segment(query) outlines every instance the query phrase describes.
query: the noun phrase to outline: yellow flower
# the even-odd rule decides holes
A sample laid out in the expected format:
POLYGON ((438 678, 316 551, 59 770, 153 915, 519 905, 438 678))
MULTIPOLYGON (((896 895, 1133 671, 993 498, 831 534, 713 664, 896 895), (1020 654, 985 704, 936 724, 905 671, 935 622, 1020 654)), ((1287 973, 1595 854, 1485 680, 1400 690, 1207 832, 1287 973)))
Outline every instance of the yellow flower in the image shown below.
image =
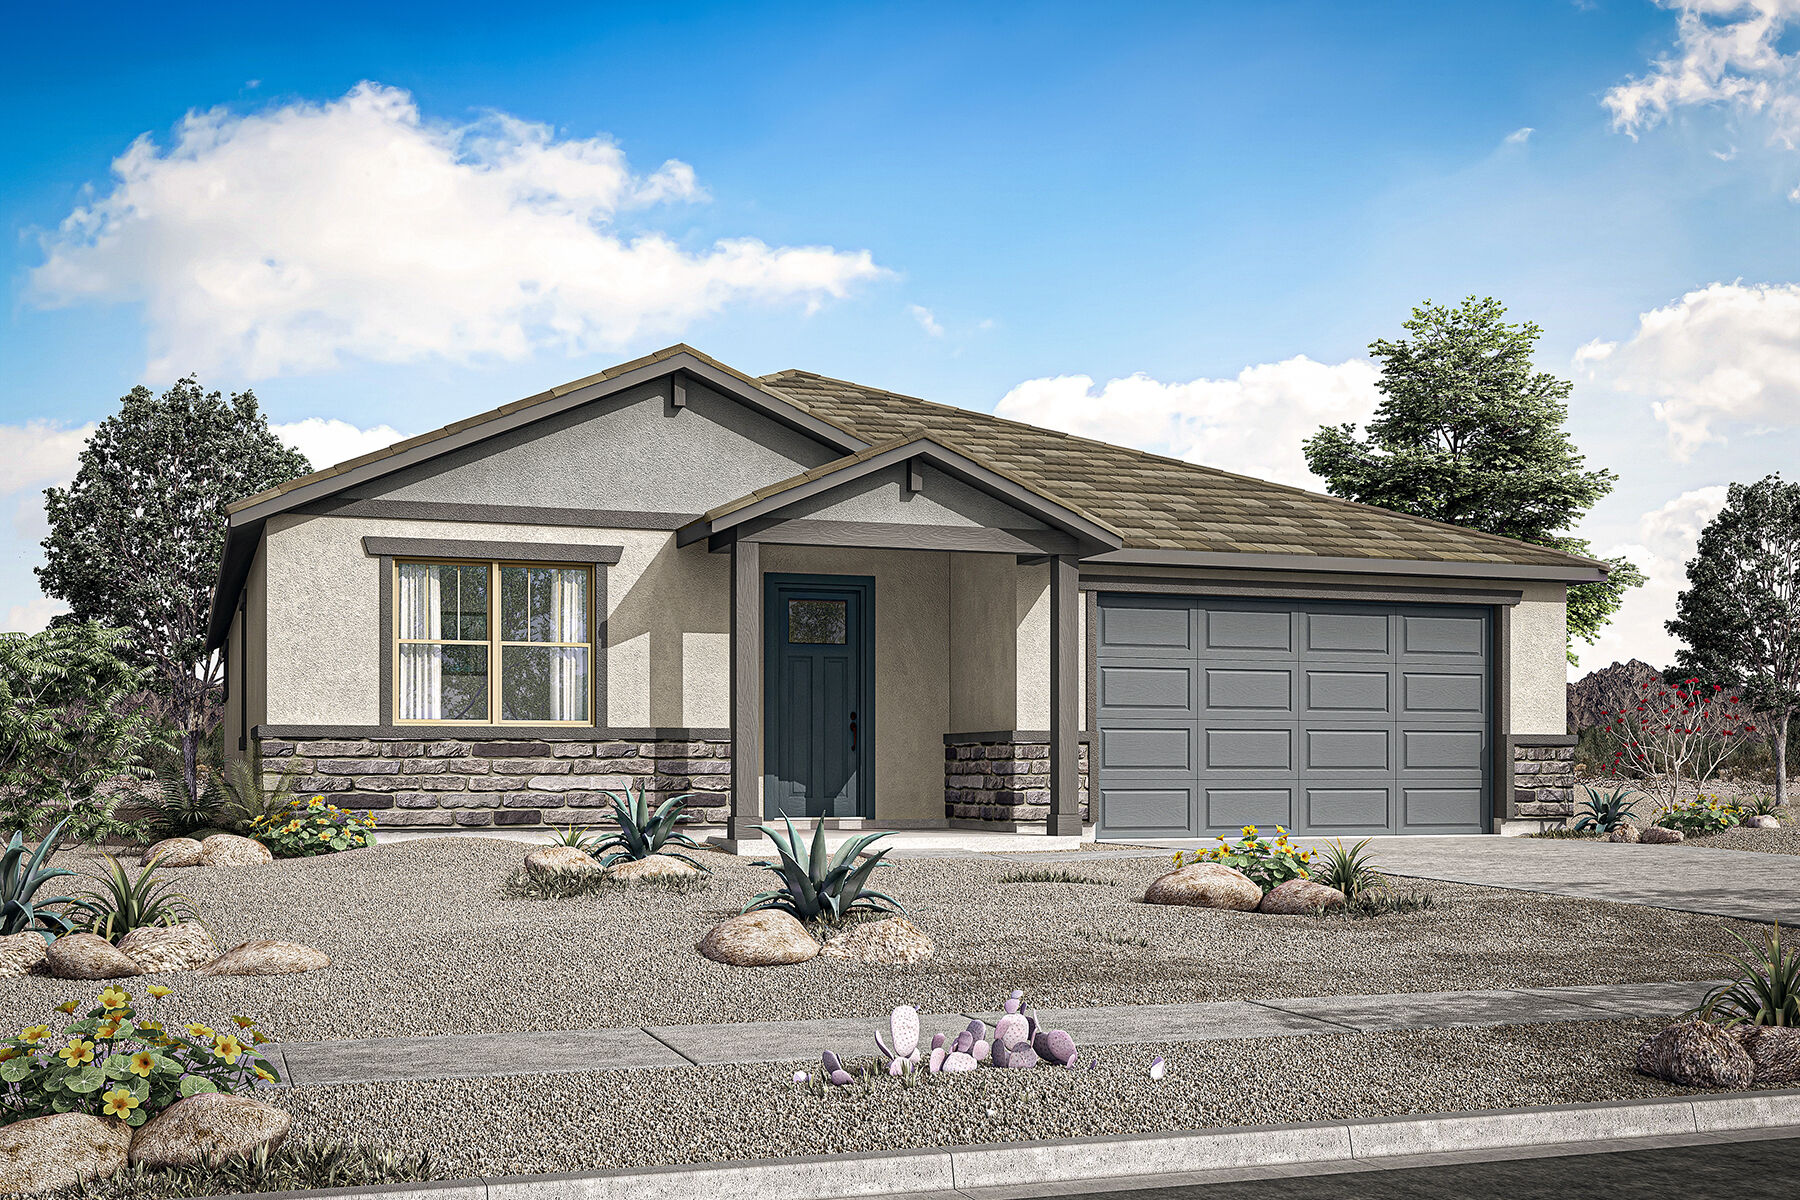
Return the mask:
POLYGON ((259 1032, 252 1032, 252 1043, 259 1046, 267 1043, 269 1039, 259 1032))
POLYGON ((19 1035, 20 1040, 35 1044, 40 1043, 52 1033, 50 1026, 40 1024, 29 1027, 23 1030, 19 1035))
POLYGON ((103 1093, 104 1114, 126 1120, 132 1110, 139 1106, 139 1101, 132 1092, 122 1089, 114 1089, 103 1093))
POLYGON ((109 986, 98 996, 98 1004, 109 1010, 117 1010, 126 1007, 131 998, 129 993, 120 988, 109 986))
POLYGON ((0 1062, 6 1062, 27 1053, 26 1051, 15 1048, 7 1048, 5 1049, 0 1049, 0 1062))
POLYGON ((91 1062, 94 1056, 94 1044, 77 1036, 66 1046, 57 1052, 58 1057, 63 1058, 71 1067, 91 1062))
POLYGON ((111 1039, 117 1036, 122 1023, 117 1019, 113 1019, 102 1022, 97 1029, 98 1036, 104 1039, 111 1039))
POLYGON ((254 1067, 254 1075, 259 1079, 266 1082, 273 1082, 275 1078, 273 1074, 261 1067, 254 1067))
POLYGON ((1276 831, 1278 835, 1285 835, 1287 831, 1286 832, 1285 827, 1278 825, 1276 827, 1276 831))
POLYGON ((1242 828, 1242 833, 1246 836, 1253 836, 1257 831, 1255 826, 1247 825, 1242 828))
POLYGON ((55 1011, 65 1014, 72 1014, 78 1006, 78 1001, 70 1000, 56 1006, 55 1011))
POLYGON ((190 1023, 183 1027, 189 1036, 197 1040, 209 1039, 215 1036, 214 1030, 204 1025, 196 1023, 190 1023))
POLYGON ((162 1033, 164 1027, 161 1022, 152 1020, 138 1023, 138 1028, 140 1032, 162 1033))
POLYGON ((217 1037, 213 1049, 214 1053, 225 1060, 229 1064, 235 1065, 239 1057, 245 1053, 247 1048, 233 1034, 217 1037))
POLYGON ((129 1061, 128 1068, 130 1072, 141 1077, 148 1077, 155 1068, 156 1058, 147 1051, 139 1051, 133 1055, 129 1061))
POLYGON ((171 994, 173 989, 165 985, 158 984, 154 984, 149 986, 147 990, 152 997, 159 998, 165 997, 171 994))

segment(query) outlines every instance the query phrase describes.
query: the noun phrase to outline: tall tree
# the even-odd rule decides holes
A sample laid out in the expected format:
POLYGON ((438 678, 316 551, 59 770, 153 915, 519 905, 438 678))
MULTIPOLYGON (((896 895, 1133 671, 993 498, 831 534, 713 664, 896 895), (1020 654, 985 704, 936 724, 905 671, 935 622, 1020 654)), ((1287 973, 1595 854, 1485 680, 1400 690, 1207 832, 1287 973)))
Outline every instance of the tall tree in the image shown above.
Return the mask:
POLYGON ((220 718, 221 656, 205 651, 205 626, 220 565, 228 504, 310 470, 306 457, 282 444, 270 431, 253 393, 205 392, 191 375, 158 396, 141 384, 121 399, 121 409, 101 422, 81 454, 78 474, 69 487, 45 490, 50 535, 42 542, 47 563, 36 571, 43 591, 70 604, 71 618, 125 631, 127 657, 147 671, 178 735, 184 785, 198 797, 197 762, 201 743, 220 718))
MULTIPOLYGON (((1336 496, 1584 555, 1589 543, 1565 533, 1614 486, 1617 476, 1606 468, 1589 470, 1564 428, 1572 383, 1536 369, 1531 356, 1542 331, 1534 323, 1508 324, 1504 307, 1495 300, 1469 297, 1456 307, 1424 302, 1403 325, 1411 337, 1373 342, 1369 352, 1381 365, 1381 402, 1362 439, 1352 424, 1322 427, 1303 444, 1308 467, 1336 496)), ((1618 557, 1606 582, 1573 585, 1569 590, 1568 625, 1571 644, 1576 637, 1591 643, 1621 604, 1626 590, 1645 582, 1639 569, 1618 557)))
POLYGON ((1732 483, 1724 509, 1702 530, 1695 557, 1686 564, 1689 586, 1678 595, 1675 618, 1665 627, 1685 643, 1675 665, 1679 672, 1735 686, 1754 710, 1762 713, 1774 748, 1777 803, 1787 804, 1786 757, 1789 725, 1800 708, 1800 483, 1786 483, 1776 474, 1750 485, 1732 483))

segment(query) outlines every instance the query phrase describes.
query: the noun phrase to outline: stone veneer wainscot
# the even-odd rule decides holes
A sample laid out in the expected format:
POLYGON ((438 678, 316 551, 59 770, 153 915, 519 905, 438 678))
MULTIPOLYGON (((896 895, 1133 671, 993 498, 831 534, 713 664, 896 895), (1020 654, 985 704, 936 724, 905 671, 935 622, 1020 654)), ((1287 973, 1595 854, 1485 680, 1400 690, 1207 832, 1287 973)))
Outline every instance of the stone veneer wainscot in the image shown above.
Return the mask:
MULTIPOLYGON (((977 735, 949 735, 945 748, 945 814, 954 822, 992 822, 1010 825, 1025 823, 1046 824, 1049 811, 1049 741, 977 735)), ((1078 753, 1079 811, 1084 825, 1089 819, 1088 741, 1081 740, 1078 753)))
POLYGON ((1512 747, 1514 798, 1514 815, 1520 818, 1565 818, 1573 815, 1574 745, 1544 745, 1516 744, 1512 747))
POLYGON ((424 828, 541 827, 596 823, 611 802, 604 793, 633 791, 641 785, 653 805, 678 794, 693 793, 690 809, 695 824, 724 825, 729 804, 730 742, 718 740, 614 740, 590 742, 437 738, 422 740, 371 737, 364 739, 262 739, 260 745, 264 774, 272 781, 278 772, 293 771, 297 795, 324 794, 343 808, 376 812, 379 826, 424 828))

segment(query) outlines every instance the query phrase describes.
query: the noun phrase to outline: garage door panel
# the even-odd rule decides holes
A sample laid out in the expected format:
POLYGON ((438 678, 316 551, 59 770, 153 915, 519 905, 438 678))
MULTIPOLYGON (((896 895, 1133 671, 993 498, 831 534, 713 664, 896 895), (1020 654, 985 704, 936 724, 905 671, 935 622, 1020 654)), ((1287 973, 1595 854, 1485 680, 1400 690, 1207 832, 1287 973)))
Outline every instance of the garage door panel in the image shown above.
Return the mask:
POLYGON ((1103 769, 1120 770, 1193 771, 1195 767, 1193 752, 1194 733, 1189 727, 1106 728, 1099 732, 1099 760, 1103 769))
POLYGON ((1103 653, 1149 653, 1160 654, 1193 649, 1194 612, 1191 605, 1147 602, 1128 606, 1109 604, 1099 606, 1099 645, 1103 653))
POLYGON ((1204 651, 1255 651, 1287 654, 1293 651, 1292 630, 1294 616, 1288 611, 1255 609, 1208 609, 1201 612, 1201 622, 1204 633, 1202 647, 1204 651))
POLYGON ((1354 713, 1385 715, 1390 709, 1391 677, 1387 670, 1310 669, 1306 671, 1306 706, 1309 712, 1354 713))
POLYGON ((1409 717, 1420 716, 1480 717, 1486 712, 1489 689, 1486 674, 1480 671, 1448 672, 1409 671, 1401 674, 1402 713, 1409 717))
POLYGON ((1191 709, 1193 668, 1185 666, 1160 666, 1143 663, 1100 666, 1098 703, 1108 715, 1188 713, 1191 709))
POLYGON ((1386 656, 1391 653, 1392 619, 1384 613, 1330 612, 1302 613, 1306 631, 1305 648, 1308 653, 1327 655, 1346 653, 1386 656))
POLYGON ((1100 797, 1109 830, 1137 836, 1182 836, 1190 832, 1199 818, 1193 787, 1187 785, 1139 786, 1102 787, 1100 797))
POLYGON ((1208 727, 1205 731, 1205 751, 1204 770, 1211 771, 1253 770, 1287 772, 1293 770, 1293 732, 1287 729, 1232 728, 1208 727))
POLYGON ((1406 771, 1481 770, 1484 764, 1486 738, 1480 730, 1426 729, 1406 729, 1401 733, 1402 751, 1401 770, 1406 771))
POLYGON ((1224 711, 1230 712, 1259 711, 1284 713, 1292 709, 1293 701, 1294 675, 1293 669, 1220 668, 1214 667, 1204 671, 1205 707, 1209 713, 1224 711))
POLYGON ((1403 633, 1402 648, 1404 654, 1457 655, 1478 659, 1484 656, 1487 648, 1486 622, 1481 616, 1428 616, 1407 614, 1402 616, 1403 633))
POLYGON ((1478 783, 1463 787, 1433 786, 1408 787, 1403 789, 1404 825, 1414 828, 1466 828, 1480 823, 1484 805, 1484 789, 1478 783))
POLYGON ((1275 825, 1292 826, 1293 792, 1292 787, 1208 787, 1204 799, 1206 827, 1212 829, 1237 829, 1250 824, 1267 830, 1275 825))
POLYGON ((1391 789, 1387 787, 1339 788, 1307 787, 1305 828, 1381 831, 1385 832, 1391 824, 1391 789))
POLYGON ((1331 730, 1311 728, 1304 731, 1306 750, 1305 769, 1310 772, 1365 771, 1388 772, 1392 770, 1391 753, 1391 731, 1387 729, 1347 729, 1331 730))

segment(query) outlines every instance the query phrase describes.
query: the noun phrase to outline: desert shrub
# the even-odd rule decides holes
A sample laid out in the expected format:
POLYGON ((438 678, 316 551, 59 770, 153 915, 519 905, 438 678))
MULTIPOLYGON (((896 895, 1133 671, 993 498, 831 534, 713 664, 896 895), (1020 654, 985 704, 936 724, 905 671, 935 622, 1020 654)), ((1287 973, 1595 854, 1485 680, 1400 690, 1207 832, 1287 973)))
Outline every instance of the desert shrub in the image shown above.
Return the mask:
POLYGON ((248 1156, 215 1159, 204 1158, 192 1165, 161 1168, 132 1165, 107 1178, 90 1180, 45 1194, 42 1200, 185 1200, 189 1197, 369 1187, 433 1179, 435 1168, 429 1152, 401 1153, 361 1143, 290 1141, 274 1151, 262 1146, 248 1156))
POLYGON ((1583 785, 1579 789, 1582 797, 1572 828, 1578 831, 1592 830, 1601 833, 1608 833, 1628 823, 1628 819, 1635 811, 1637 801, 1631 798, 1634 789, 1624 786, 1605 788, 1583 785))
POLYGON ((1366 850, 1369 839, 1365 839, 1346 849, 1341 840, 1335 840, 1324 847, 1317 855, 1317 862, 1309 867, 1309 879, 1340 891, 1348 898, 1353 898, 1382 885, 1383 880, 1374 864, 1372 853, 1366 850))
POLYGON ((1083 875, 1064 869, 1051 869, 1037 868, 1010 872, 1000 877, 998 882, 1003 884, 1020 883, 1077 884, 1115 886, 1118 881, 1083 875))
MULTIPOLYGON (((1220 846, 1196 853, 1193 862, 1216 862, 1242 872, 1266 891, 1294 878, 1309 878, 1309 865, 1314 855, 1314 851, 1298 849, 1291 844, 1284 827, 1276 826, 1277 837, 1273 842, 1263 839, 1255 826, 1244 826, 1239 842, 1231 843, 1224 837, 1219 837, 1220 846)), ((1182 854, 1175 855, 1176 866, 1181 866, 1182 854)))
POLYGON ((1361 893, 1351 898, 1342 906, 1318 910, 1317 915, 1324 917, 1339 917, 1357 920, 1434 910, 1437 906, 1435 898, 1428 893, 1397 893, 1386 887, 1378 887, 1361 893))
POLYGON ((1619 744, 1608 772, 1618 779, 1635 784, 1667 807, 1677 805, 1686 788, 1703 789, 1733 754, 1758 731, 1751 714, 1739 695, 1729 693, 1721 684, 1705 685, 1695 677, 1678 684, 1644 683, 1636 703, 1608 715, 1619 744))
POLYGON ((293 798, 284 810, 252 819, 249 834, 265 845, 278 857, 304 857, 370 846, 375 820, 373 814, 361 817, 326 801, 323 796, 315 796, 309 801, 293 798))
POLYGON ((1800 952, 1782 943, 1780 924, 1763 931, 1759 942, 1752 942, 1733 930, 1731 934, 1744 948, 1744 955, 1727 953, 1717 956, 1738 969, 1735 978, 1711 991, 1692 1013, 1702 1019, 1727 1026, 1741 1024, 1784 1026, 1800 1025, 1800 952))
POLYGON ((1654 823, 1690 836, 1717 832, 1738 825, 1743 820, 1744 810, 1737 805, 1727 802, 1716 796, 1702 795, 1695 800, 1667 806, 1658 810, 1654 823))
POLYGON ((82 901, 69 895, 43 895, 42 890, 52 879, 75 876, 70 869, 45 866, 65 823, 59 821, 36 847, 27 846, 21 834, 15 831, 0 854, 0 937, 29 931, 38 933, 48 942, 74 929, 87 908, 82 901))
MULTIPOLYGON (((32 1026, 0 1044, 0 1123, 66 1111, 116 1118, 135 1128, 178 1100, 205 1092, 237 1093, 250 1090, 258 1080, 277 1080, 275 1068, 253 1048, 267 1041, 247 1018, 233 1018, 237 1031, 225 1034, 193 1022, 171 1030, 162 1016, 171 988, 154 984, 147 990, 157 1002, 157 1017, 140 1021, 131 993, 115 985, 105 988, 85 1015, 66 1024, 59 1033, 46 1023, 32 1026)), ((71 1016, 79 1003, 72 1001, 58 1007, 59 1012, 71 1016)))
POLYGON ((85 910, 82 928, 115 942, 134 929, 153 926, 170 926, 186 920, 198 920, 198 914, 190 897, 171 889, 171 883, 156 879, 156 861, 145 866, 134 879, 118 859, 108 855, 106 874, 93 877, 97 886, 86 889, 78 898, 85 910))
POLYGON ((845 842, 834 856, 827 853, 825 828, 821 821, 809 848, 804 847, 790 820, 785 819, 786 837, 769 825, 762 828, 775 844, 778 860, 753 864, 776 873, 781 887, 755 895, 741 910, 783 909, 802 921, 841 921, 857 912, 905 912, 895 899, 866 885, 888 852, 888 848, 865 856, 866 849, 886 833, 867 834, 845 842))
POLYGON ((1551 827, 1524 836, 1532 839, 1553 840, 1598 840, 1606 836, 1595 829, 1578 830, 1566 827, 1551 827))

